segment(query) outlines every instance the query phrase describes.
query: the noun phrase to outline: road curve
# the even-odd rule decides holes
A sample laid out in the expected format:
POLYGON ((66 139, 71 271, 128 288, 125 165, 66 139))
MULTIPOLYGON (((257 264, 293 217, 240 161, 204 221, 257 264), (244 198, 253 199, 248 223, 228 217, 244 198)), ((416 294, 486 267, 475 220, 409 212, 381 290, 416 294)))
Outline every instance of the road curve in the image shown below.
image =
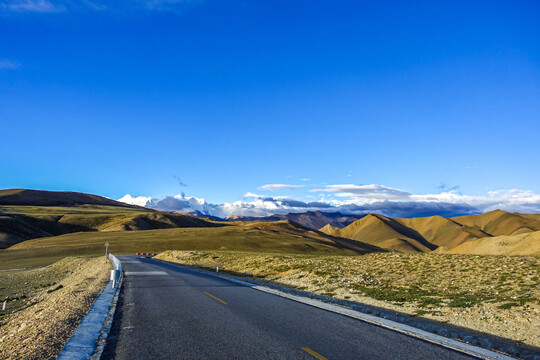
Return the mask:
POLYGON ((102 359, 320 359, 473 359, 477 358, 423 340, 345 316, 250 288, 179 266, 133 256, 120 256, 125 274, 123 287, 112 329, 102 359))

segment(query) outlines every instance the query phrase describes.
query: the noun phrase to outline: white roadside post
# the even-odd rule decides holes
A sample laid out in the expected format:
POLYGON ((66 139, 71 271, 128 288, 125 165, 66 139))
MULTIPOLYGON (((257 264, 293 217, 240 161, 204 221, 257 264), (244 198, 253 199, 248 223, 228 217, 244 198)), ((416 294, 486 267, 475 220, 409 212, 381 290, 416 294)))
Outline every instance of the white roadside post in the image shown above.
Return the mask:
POLYGON ((105 244, 106 249, 105 254, 105 263, 107 263, 107 256, 109 244, 107 241, 105 244))
POLYGON ((7 300, 6 299, 3 303, 2 307, 2 311, 4 311, 6 307, 7 300))
POLYGON ((120 271, 118 270, 112 269, 110 275, 110 279, 112 282, 112 286, 113 288, 116 287, 116 282, 118 281, 119 277, 119 275, 120 271))

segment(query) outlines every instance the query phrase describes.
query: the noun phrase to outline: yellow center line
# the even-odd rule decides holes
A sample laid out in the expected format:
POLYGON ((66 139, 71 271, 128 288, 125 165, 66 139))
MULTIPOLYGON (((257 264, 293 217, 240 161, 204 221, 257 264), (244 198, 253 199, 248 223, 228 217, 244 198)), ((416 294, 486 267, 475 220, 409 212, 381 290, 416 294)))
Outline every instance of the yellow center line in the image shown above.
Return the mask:
POLYGON ((178 277, 176 277, 179 281, 184 282, 186 281, 178 277))
POLYGON ((204 292, 204 294, 205 294, 224 304, 226 304, 228 303, 224 301, 211 294, 207 292, 204 292))
POLYGON ((328 360, 327 358, 323 356, 311 349, 307 347, 302 347, 300 348, 310 354, 316 358, 320 360, 328 360))

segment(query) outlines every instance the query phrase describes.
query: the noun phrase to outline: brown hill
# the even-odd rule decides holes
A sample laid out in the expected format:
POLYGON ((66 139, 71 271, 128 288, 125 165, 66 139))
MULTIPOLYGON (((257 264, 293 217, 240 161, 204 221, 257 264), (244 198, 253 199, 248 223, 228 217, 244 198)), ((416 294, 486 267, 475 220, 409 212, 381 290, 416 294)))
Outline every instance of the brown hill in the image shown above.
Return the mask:
POLYGON ((23 189, 6 189, 4 190, 0 190, 0 205, 21 205, 44 206, 72 206, 86 204, 92 205, 113 206, 139 208, 135 206, 129 205, 97 195, 65 191, 50 191, 23 189))
POLYGON ((481 237, 490 236, 490 235, 480 230, 472 228, 468 226, 460 224, 455 221, 439 216, 430 216, 432 217, 400 219, 395 220, 406 226, 415 230, 427 241, 438 246, 442 246, 447 248, 451 248, 471 239, 475 239, 481 237))
POLYGON ((514 235, 536 231, 540 231, 540 217, 537 215, 523 215, 516 213, 510 213, 500 210, 495 210, 484 214, 455 217, 451 219, 461 224, 466 225, 472 228, 481 230, 493 236, 508 235, 514 235))
POLYGON ((335 235, 356 240, 371 244, 383 248, 408 252, 427 252, 435 249, 437 246, 428 242, 416 231, 410 228, 393 219, 377 214, 369 214, 363 218, 336 232, 335 235))
POLYGON ((317 241, 318 242, 342 249, 352 250, 358 253, 376 252, 385 251, 384 249, 365 242, 356 241, 346 238, 342 238, 338 236, 332 236, 316 230, 305 227, 293 221, 287 220, 269 223, 265 222, 258 222, 248 223, 244 225, 246 229, 264 230, 282 234, 295 235, 304 238, 317 241))
MULTIPOLYGON (((448 251, 453 248, 460 247, 460 252, 471 251, 479 245, 460 246, 483 238, 485 241, 473 243, 485 245, 489 243, 488 239, 495 236, 525 234, 540 231, 540 214, 526 214, 510 213, 500 210, 496 210, 485 214, 464 216, 449 218, 438 216, 419 218, 410 218, 394 219, 375 214, 371 214, 357 221, 342 229, 337 229, 326 225, 321 231, 328 234, 362 241, 388 249, 411 252, 429 252, 441 246, 440 252, 448 251)), ((533 247, 520 245, 520 248, 532 251, 533 247)), ((492 243, 496 244, 498 239, 492 243)))
POLYGON ((493 237, 487 237, 471 240, 451 249, 440 248, 435 251, 440 253, 459 254, 493 255, 533 255, 540 256, 540 231, 533 232, 525 233, 514 235, 505 235, 493 237))

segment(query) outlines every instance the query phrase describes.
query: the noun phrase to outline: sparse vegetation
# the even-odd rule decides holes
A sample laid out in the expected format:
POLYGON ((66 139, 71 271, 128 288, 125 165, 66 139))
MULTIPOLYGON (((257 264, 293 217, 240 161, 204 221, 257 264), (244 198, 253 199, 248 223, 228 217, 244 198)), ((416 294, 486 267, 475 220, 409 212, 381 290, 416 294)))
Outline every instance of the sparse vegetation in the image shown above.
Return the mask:
POLYGON ((48 359, 56 356, 80 321, 87 312, 96 297, 102 290, 108 279, 108 272, 111 264, 105 264, 102 258, 90 258, 70 257, 43 268, 20 271, 0 272, 0 302, 7 301, 5 310, 0 312, 0 359, 48 359))

